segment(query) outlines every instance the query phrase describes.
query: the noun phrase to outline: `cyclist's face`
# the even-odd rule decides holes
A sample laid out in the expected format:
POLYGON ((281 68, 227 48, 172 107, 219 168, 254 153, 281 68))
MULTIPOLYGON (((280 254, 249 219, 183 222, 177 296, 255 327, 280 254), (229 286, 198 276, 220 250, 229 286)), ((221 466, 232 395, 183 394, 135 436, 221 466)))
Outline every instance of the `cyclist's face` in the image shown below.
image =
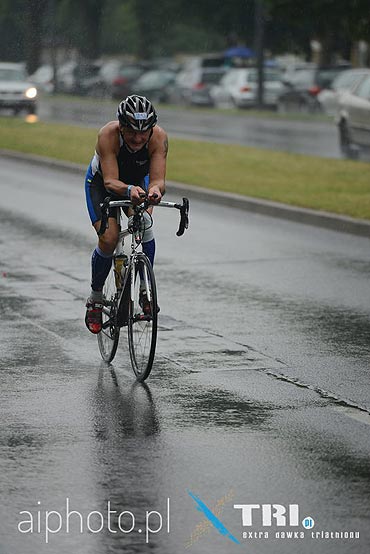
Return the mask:
POLYGON ((136 131, 130 128, 120 126, 120 131, 124 140, 126 144, 131 150, 136 151, 140 150, 148 141, 150 137, 151 130, 143 131, 136 131))

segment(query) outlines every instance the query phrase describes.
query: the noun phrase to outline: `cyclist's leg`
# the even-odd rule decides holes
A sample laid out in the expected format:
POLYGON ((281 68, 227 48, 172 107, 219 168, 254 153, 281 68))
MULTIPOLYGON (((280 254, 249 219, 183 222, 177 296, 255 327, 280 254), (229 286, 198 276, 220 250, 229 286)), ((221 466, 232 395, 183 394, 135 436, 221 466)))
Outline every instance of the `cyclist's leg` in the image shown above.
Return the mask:
MULTIPOLYGON (((88 329, 95 334, 100 332, 102 327, 102 313, 104 300, 103 297, 103 288, 112 266, 112 256, 118 239, 119 227, 115 218, 109 216, 109 227, 104 234, 99 239, 98 244, 92 254, 91 263, 91 292, 86 304, 87 310, 85 320, 88 329)), ((99 230, 100 226, 100 220, 94 224, 94 229, 99 230)))
MULTIPOLYGON (((98 244, 92 254, 91 265, 91 284, 92 292, 101 292, 106 278, 109 273, 111 266, 113 253, 117 244, 119 233, 119 227, 115 217, 109 217, 108 220, 109 226, 103 235, 99 237, 98 244)), ((99 220, 93 224, 93 225, 97 232, 100 228, 100 220, 99 220)))
POLYGON ((152 227, 152 217, 147 214, 144 214, 145 220, 145 227, 146 227, 143 239, 142 246, 143 252, 146 254, 150 261, 152 266, 154 265, 155 254, 156 248, 156 244, 154 235, 152 227))
MULTIPOLYGON (((92 253, 91 264, 91 292, 86 304, 87 311, 86 312, 85 322, 89 330, 95 334, 100 332, 102 326, 103 290, 104 284, 112 265, 112 255, 118 240, 119 229, 116 218, 116 209, 110 214, 109 221, 109 227, 106 231, 103 236, 99 237, 98 245, 92 253)), ((100 228, 101 213, 100 204, 107 195, 101 176, 97 173, 93 174, 91 164, 86 172, 85 187, 87 206, 91 221, 97 232, 100 228)))

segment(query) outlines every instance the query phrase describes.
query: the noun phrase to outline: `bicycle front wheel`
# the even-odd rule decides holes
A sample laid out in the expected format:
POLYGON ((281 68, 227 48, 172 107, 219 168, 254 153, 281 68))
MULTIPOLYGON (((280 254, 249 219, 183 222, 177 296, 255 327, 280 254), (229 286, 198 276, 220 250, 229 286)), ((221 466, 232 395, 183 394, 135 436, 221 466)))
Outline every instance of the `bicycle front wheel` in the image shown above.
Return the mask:
POLYGON ((103 300, 104 304, 102 316, 103 323, 101 332, 97 336, 98 344, 102 359, 106 362, 110 362, 114 359, 117 349, 119 338, 120 329, 117 322, 117 312, 118 294, 115 283, 114 269, 112 267, 104 285, 103 292, 103 300))
POLYGON ((135 265, 135 269, 131 277, 131 296, 129 304, 128 335, 129 349, 132 367, 138 381, 144 381, 149 375, 153 364, 155 353, 157 334, 157 320, 158 314, 157 293, 155 279, 153 269, 149 260, 145 254, 139 253, 135 265))

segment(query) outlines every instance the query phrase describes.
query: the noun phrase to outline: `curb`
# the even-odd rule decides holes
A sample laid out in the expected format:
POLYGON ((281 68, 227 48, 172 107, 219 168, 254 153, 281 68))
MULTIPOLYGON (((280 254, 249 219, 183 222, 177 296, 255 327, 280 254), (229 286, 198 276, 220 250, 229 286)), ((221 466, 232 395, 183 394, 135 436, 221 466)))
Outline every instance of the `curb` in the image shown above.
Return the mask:
MULTIPOLYGON (((201 200, 244 210, 259 214, 324 228, 370 238, 370 220, 357 219, 347 216, 338 215, 327 212, 292 206, 285 204, 246 196, 207 189, 197 186, 180 183, 172 181, 167 181, 170 186, 180 194, 186 195, 201 200)), ((0 156, 11 158, 29 163, 53 168, 84 175, 88 166, 45 157, 8 150, 0 149, 0 156)))

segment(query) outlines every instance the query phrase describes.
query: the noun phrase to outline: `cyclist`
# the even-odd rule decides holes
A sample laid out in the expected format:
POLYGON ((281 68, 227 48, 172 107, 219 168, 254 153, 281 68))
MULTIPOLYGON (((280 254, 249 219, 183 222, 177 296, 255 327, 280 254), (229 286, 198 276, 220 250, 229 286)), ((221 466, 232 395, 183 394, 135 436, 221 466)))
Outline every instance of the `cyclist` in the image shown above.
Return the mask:
MULTIPOLYGON (((159 203, 165 191, 165 177, 168 146, 167 134, 157 124, 157 114, 151 102, 143 96, 130 95, 118 105, 117 120, 109 122, 99 130, 95 153, 86 173, 85 188, 88 211, 94 228, 98 232, 101 221, 100 203, 109 195, 112 199, 130 199, 133 204, 140 204, 143 200, 140 195, 147 192, 150 202, 155 205, 159 203)), ((112 265, 112 256, 118 240, 119 229, 116 208, 109 211, 109 226, 103 235, 99 237, 97 246, 93 252, 91 263, 91 293, 86 303, 86 313, 85 322, 88 329, 96 335, 102 329, 103 287, 112 265)), ((143 250, 153 265, 155 253, 155 241, 152 228, 146 230, 143 242, 143 250)))

